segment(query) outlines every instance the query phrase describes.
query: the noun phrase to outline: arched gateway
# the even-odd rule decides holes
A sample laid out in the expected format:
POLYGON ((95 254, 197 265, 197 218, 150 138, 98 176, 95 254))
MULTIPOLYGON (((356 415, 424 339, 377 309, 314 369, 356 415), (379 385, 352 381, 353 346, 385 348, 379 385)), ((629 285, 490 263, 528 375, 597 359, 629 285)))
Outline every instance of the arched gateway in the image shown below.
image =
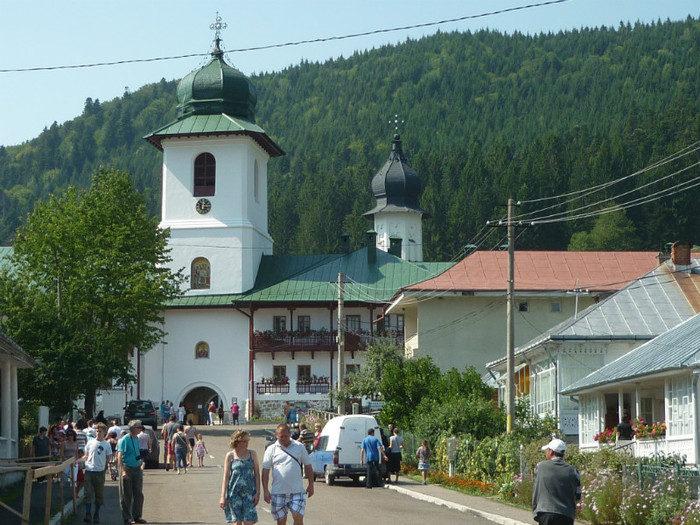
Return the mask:
POLYGON ((182 397, 182 401, 188 414, 188 418, 191 418, 195 425, 202 425, 207 423, 207 407, 212 400, 218 408, 220 402, 225 401, 222 395, 212 388, 207 386, 198 386, 190 390, 182 397))

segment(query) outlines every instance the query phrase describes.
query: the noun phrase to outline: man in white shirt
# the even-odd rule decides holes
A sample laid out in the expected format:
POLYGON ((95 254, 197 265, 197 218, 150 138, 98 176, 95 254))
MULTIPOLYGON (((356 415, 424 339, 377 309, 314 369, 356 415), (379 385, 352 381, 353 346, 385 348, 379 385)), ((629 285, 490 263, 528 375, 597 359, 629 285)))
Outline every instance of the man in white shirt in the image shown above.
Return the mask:
POLYGON ((265 502, 270 503, 272 515, 278 525, 286 525, 288 512, 292 513, 294 525, 303 525, 303 519, 307 497, 311 497, 314 492, 314 477, 310 459, 307 451, 303 444, 291 440, 291 432, 288 424, 279 424, 276 430, 277 441, 265 450, 262 466, 262 478, 263 494, 265 502), (303 486, 303 473, 304 469, 309 483, 305 492, 303 486), (272 485, 270 490, 269 484, 272 471, 272 485))
POLYGON ((98 423, 95 428, 96 433, 96 437, 88 442, 85 447, 85 454, 81 459, 85 464, 85 503, 86 514, 84 520, 87 523, 99 523, 99 509, 104 503, 105 470, 107 465, 108 457, 112 455, 112 450, 110 445, 105 439, 107 428, 103 423, 98 423), (95 509, 94 515, 91 515, 91 507, 94 494, 95 509))

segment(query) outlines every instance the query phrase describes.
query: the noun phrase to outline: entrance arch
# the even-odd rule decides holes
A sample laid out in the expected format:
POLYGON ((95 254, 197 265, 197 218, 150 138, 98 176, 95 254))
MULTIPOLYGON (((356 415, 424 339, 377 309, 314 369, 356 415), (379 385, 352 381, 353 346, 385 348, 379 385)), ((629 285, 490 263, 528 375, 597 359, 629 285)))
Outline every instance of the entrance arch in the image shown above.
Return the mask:
POLYGON ((198 386, 190 389, 181 399, 187 413, 193 416, 188 415, 192 420, 195 425, 200 424, 206 424, 208 418, 207 407, 212 400, 218 408, 220 402, 223 401, 223 397, 213 388, 209 386, 198 386))

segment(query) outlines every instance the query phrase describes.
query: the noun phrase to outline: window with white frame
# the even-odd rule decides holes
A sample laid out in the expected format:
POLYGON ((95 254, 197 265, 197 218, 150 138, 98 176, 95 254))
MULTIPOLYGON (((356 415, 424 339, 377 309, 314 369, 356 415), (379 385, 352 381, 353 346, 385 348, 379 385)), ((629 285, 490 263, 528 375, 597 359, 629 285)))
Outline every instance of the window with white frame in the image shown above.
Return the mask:
POLYGON ((554 366, 552 364, 549 368, 541 369, 536 373, 536 383, 535 387, 536 397, 536 411, 539 415, 547 413, 552 414, 555 412, 556 400, 556 375, 554 366))
POLYGON ((286 316, 273 316, 273 332, 276 334, 283 334, 286 330, 286 316))
POLYGON ((667 394, 666 398, 668 419, 667 424, 667 431, 669 436, 692 435, 694 426, 693 424, 692 383, 692 376, 678 376, 667 379, 667 394))
POLYGON ((590 443, 594 443, 594 436, 600 431, 598 394, 584 394, 579 397, 580 405, 580 429, 579 433, 582 444, 590 443))

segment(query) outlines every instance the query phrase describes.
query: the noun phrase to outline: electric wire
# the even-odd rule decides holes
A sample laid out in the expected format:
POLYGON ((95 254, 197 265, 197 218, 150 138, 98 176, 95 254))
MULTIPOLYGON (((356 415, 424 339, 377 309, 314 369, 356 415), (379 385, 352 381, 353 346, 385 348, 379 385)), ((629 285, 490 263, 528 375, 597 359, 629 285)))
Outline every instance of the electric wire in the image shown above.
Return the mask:
MULTIPOLYGON (((374 35, 429 27, 499 15, 506 13, 565 3, 570 0, 550 0, 547 1, 497 10, 474 15, 470 15, 437 21, 390 28, 380 29, 350 34, 273 44, 234 49, 224 52, 224 54, 248 52, 296 46, 370 36, 374 35)), ((181 55, 140 59, 131 59, 103 62, 69 65, 5 69, 0 69, 0 73, 9 73, 43 71, 89 68, 137 63, 142 63, 208 56, 211 53, 190 53, 181 55)))

